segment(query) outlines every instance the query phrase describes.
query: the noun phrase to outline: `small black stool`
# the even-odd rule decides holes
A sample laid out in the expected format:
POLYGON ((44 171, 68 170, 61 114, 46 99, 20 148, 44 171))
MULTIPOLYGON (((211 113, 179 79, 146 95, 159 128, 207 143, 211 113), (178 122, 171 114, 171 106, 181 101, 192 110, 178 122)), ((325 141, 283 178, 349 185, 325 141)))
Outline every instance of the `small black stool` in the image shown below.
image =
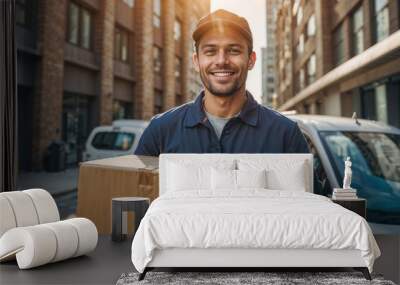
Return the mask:
POLYGON ((126 239, 127 231, 127 212, 132 210, 135 214, 135 226, 134 235, 137 230, 141 221, 145 214, 149 206, 150 202, 150 198, 140 197, 119 197, 115 198, 112 198, 112 241, 121 241, 126 239))

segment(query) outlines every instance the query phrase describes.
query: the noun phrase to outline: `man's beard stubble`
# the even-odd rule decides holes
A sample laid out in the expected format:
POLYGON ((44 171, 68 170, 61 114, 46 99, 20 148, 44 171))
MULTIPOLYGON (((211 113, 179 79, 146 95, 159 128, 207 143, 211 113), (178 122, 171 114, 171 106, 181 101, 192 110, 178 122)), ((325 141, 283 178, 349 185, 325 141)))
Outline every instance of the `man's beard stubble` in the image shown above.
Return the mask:
POLYGON ((206 74, 205 76, 204 71, 200 71, 200 77, 203 84, 206 89, 212 94, 219 97, 228 97, 233 96, 236 92, 240 90, 246 81, 247 75, 246 73, 245 78, 244 79, 242 83, 240 79, 240 78, 234 82, 234 83, 231 88, 226 91, 222 92, 218 91, 216 87, 211 83, 211 80, 208 80, 206 74))

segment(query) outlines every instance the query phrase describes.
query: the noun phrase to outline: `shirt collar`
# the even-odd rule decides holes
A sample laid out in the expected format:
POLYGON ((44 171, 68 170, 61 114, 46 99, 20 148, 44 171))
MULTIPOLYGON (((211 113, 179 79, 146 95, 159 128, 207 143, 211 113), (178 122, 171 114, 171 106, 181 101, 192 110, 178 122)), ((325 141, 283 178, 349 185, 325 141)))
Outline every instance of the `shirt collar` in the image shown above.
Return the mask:
POLYGON ((245 123, 252 126, 257 126, 258 120, 258 116, 259 106, 258 102, 257 102, 249 91, 246 91, 247 99, 247 100, 241 111, 239 115, 239 118, 245 123))
MULTIPOLYGON (((190 127, 196 126, 198 124, 203 124, 207 121, 207 117, 203 109, 203 103, 202 103, 204 96, 204 89, 196 98, 194 102, 189 107, 185 117, 185 126, 190 127)), ((245 123, 252 126, 256 126, 258 122, 258 103, 253 97, 250 92, 246 91, 247 98, 246 102, 241 111, 238 117, 240 119, 245 123)))

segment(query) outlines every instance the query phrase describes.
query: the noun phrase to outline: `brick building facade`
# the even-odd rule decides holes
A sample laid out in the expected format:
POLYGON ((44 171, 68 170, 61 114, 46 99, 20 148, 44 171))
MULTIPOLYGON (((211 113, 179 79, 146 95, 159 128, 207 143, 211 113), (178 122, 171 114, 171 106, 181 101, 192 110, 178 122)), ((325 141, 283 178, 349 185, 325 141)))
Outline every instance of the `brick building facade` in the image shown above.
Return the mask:
POLYGON ((400 0, 360 0, 338 1, 308 0, 286 0, 281 2, 278 13, 276 34, 277 68, 277 102, 280 110, 296 110, 302 113, 350 116, 355 112, 362 118, 378 120, 400 128, 400 0))
POLYGON ((209 1, 160 0, 33 0, 29 1, 17 0, 16 6, 18 61, 18 90, 19 170, 42 170, 44 155, 47 147, 52 141, 61 140, 67 143, 68 154, 67 159, 68 164, 73 165, 79 162, 86 138, 93 127, 104 124, 109 124, 115 119, 124 118, 149 119, 155 114, 192 99, 201 87, 198 75, 194 72, 191 61, 192 47, 191 34, 199 18, 208 13, 210 9, 209 1))
POLYGON ((277 9, 279 5, 280 0, 266 0, 266 27, 267 35, 266 40, 266 47, 261 50, 262 54, 262 101, 263 105, 268 106, 273 106, 273 97, 275 93, 275 77, 276 79, 275 70, 275 48, 276 44, 275 40, 276 20, 277 9))

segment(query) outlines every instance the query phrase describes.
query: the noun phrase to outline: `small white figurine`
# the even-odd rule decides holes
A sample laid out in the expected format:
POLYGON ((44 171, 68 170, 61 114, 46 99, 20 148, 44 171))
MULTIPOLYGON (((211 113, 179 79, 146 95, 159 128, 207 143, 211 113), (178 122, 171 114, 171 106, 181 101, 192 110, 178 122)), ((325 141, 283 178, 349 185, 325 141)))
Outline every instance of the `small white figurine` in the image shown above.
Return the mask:
POLYGON ((351 168, 352 162, 350 161, 350 157, 347 157, 346 161, 345 162, 344 178, 343 181, 343 189, 351 189, 352 172, 351 168))

